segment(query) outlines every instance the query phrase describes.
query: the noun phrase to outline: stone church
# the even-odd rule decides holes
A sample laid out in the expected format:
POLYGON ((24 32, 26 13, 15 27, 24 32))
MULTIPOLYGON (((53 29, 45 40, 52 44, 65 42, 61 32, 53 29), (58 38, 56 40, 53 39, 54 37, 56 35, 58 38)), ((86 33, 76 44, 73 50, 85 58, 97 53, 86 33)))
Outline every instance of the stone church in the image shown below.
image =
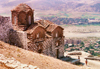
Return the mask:
POLYGON ((23 4, 20 4, 13 9, 11 11, 11 16, 13 29, 10 30, 9 35, 9 43, 13 45, 15 45, 21 48, 32 51, 40 53, 51 56, 57 58, 63 57, 64 53, 64 40, 63 31, 64 29, 60 26, 59 26, 48 20, 42 20, 34 21, 34 10, 32 10, 28 5, 21 3, 23 4))

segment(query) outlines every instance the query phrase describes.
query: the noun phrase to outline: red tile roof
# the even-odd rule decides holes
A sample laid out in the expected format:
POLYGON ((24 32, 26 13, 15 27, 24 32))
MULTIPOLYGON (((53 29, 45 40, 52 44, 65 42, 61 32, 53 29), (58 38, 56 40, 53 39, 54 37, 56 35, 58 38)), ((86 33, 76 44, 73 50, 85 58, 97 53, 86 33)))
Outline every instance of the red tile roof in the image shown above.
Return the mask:
POLYGON ((55 24, 53 23, 48 20, 40 20, 36 22, 40 23, 44 28, 46 28, 51 24, 55 24))
POLYGON ((51 32, 57 28, 58 27, 62 28, 63 30, 63 28, 59 26, 48 20, 38 20, 40 21, 36 21, 43 26, 46 30, 46 31, 51 32))
POLYGON ((49 25, 50 26, 46 29, 48 32, 52 32, 55 28, 59 27, 57 25, 53 24, 49 25))
POLYGON ((50 36, 50 35, 46 33, 46 37, 50 37, 49 38, 53 36, 50 36))
POLYGON ((42 27, 43 26, 37 23, 35 23, 31 25, 26 31, 29 35, 30 34, 38 27, 40 27, 45 28, 43 27, 42 27))
POLYGON ((18 11, 16 12, 24 11, 25 12, 32 11, 32 9, 26 4, 22 3, 17 6, 12 10, 10 11, 18 11))

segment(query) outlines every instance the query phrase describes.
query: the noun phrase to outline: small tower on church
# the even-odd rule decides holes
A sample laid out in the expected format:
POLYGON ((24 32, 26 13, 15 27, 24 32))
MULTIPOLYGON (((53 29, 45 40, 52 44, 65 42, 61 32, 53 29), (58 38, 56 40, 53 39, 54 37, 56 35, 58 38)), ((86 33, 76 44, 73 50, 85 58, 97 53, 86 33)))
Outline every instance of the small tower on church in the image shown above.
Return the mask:
POLYGON ((24 31, 27 30, 27 29, 30 25, 34 23, 34 16, 33 18, 34 14, 33 12, 34 12, 28 5, 21 3, 23 4, 20 4, 17 6, 12 10, 11 11, 12 20, 12 24, 15 30, 20 30, 24 31))

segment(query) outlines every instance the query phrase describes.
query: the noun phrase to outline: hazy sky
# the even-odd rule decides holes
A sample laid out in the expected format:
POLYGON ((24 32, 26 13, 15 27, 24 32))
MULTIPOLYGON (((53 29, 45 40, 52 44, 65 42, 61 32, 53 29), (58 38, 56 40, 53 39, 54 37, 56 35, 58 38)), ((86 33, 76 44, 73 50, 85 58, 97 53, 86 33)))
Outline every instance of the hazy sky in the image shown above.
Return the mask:
POLYGON ((7 16, 11 15, 10 14, 11 9, 12 9, 16 6, 21 3, 27 3, 37 1, 35 0, 0 0, 0 15, 7 16))

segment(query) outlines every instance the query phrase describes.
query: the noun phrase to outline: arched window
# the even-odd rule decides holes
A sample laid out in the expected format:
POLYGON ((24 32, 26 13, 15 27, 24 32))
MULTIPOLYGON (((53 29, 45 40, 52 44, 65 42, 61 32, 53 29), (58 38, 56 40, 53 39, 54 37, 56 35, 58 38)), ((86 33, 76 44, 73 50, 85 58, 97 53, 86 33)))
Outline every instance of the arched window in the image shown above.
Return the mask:
POLYGON ((17 19, 15 15, 14 17, 14 22, 15 26, 17 22, 17 19))
POLYGON ((37 38, 39 38, 39 32, 37 35, 37 38))
POLYGON ((58 37, 58 33, 56 33, 56 37, 58 37))
POLYGON ((28 22, 29 20, 29 24, 31 24, 31 16, 29 14, 28 22))
POLYGON ((56 44, 56 46, 60 46, 60 41, 57 41, 56 44))
POLYGON ((56 46, 58 46, 58 42, 56 42, 56 46))

